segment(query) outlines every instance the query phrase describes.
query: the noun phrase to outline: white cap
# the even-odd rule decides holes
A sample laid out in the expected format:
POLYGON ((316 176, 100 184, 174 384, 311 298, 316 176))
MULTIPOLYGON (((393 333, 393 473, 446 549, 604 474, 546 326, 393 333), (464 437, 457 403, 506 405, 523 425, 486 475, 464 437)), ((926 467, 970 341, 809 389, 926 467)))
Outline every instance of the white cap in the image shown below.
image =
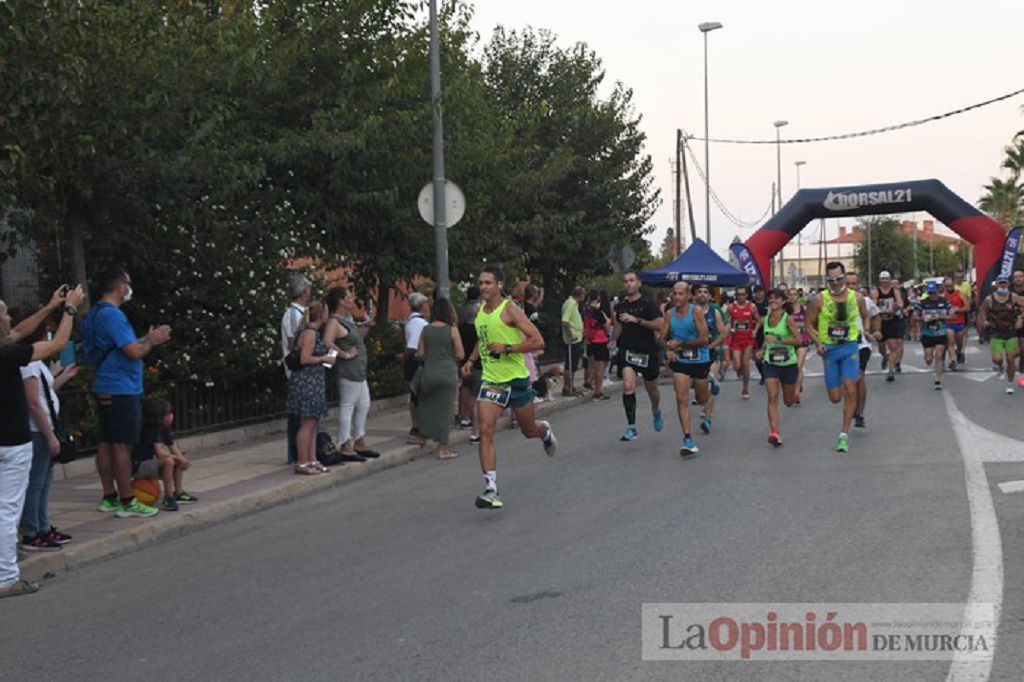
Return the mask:
POLYGON ((881 279, 891 279, 891 273, 888 271, 882 271, 879 275, 880 280, 881 279))

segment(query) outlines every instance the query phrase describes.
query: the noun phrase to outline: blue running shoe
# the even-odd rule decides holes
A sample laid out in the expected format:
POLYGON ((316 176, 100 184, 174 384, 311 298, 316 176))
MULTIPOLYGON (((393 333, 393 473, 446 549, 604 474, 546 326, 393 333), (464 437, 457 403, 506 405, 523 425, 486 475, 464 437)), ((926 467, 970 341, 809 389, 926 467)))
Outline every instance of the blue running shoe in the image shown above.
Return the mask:
POLYGON ((710 392, 712 396, 717 396, 720 392, 720 385, 718 381, 713 377, 711 377, 710 382, 710 392))
POLYGON ((711 432, 712 424, 711 419, 705 416, 700 423, 700 427, 703 433, 708 434, 711 432))
POLYGON ((638 433, 635 427, 630 426, 625 429, 624 434, 620 437, 620 441, 632 441, 637 439, 638 433))
POLYGON ((680 455, 684 457, 698 453, 699 450, 691 436, 686 436, 684 439, 683 445, 680 449, 680 455))
POLYGON ((664 427, 664 421, 662 413, 659 409, 658 411, 654 412, 653 421, 653 427, 656 432, 662 431, 664 427))

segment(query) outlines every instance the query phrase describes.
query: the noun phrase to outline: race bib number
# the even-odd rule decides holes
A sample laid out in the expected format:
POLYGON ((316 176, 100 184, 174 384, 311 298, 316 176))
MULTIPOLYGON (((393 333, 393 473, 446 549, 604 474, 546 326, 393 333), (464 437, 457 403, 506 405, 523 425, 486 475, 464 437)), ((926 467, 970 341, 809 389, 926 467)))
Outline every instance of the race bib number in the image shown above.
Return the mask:
POLYGON ((838 341, 847 339, 849 331, 849 325, 844 323, 834 323, 828 326, 828 335, 830 339, 838 341))
POLYGON ((626 351, 625 358, 626 363, 641 368, 647 368, 649 364, 649 355, 647 354, 630 351, 626 351))
POLYGON ((738 320, 735 324, 735 330, 737 331, 744 332, 749 331, 750 327, 750 322, 747 320, 738 320))
POLYGON ((880 299, 879 304, 880 310, 884 313, 890 313, 893 311, 895 300, 890 298, 886 298, 884 299, 880 299))
POLYGON ((786 349, 772 349, 769 354, 769 363, 774 364, 781 364, 787 361, 789 354, 786 349))
POLYGON ((677 351, 677 357, 681 360, 698 360, 698 350, 695 348, 686 348, 677 351))
POLYGON ((507 407, 509 403, 511 395, 511 387, 503 384, 496 384, 484 383, 481 387, 478 397, 479 400, 492 403, 503 407, 507 407))

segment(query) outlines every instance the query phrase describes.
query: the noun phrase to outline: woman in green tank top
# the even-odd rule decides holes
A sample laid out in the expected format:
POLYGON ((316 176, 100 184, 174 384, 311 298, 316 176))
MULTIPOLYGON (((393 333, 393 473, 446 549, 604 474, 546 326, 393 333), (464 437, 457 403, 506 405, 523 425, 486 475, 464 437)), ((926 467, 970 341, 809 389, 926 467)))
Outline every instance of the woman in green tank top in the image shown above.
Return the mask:
POLYGON ((762 360, 762 370, 767 397, 767 413, 770 426, 769 443, 777 447, 782 445, 779 429, 778 397, 781 385, 785 406, 791 407, 797 403, 798 376, 799 372, 796 348, 802 344, 801 334, 796 322, 788 313, 785 293, 778 289, 771 291, 768 298, 769 308, 768 314, 762 319, 764 343, 757 351, 757 357, 762 360))

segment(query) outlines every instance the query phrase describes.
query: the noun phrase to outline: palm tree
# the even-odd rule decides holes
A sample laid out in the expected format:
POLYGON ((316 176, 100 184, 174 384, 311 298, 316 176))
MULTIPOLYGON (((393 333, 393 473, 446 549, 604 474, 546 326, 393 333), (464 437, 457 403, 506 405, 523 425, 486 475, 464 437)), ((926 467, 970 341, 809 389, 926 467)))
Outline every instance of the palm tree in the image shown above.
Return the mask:
POLYGON ((1016 174, 1006 180, 996 177, 991 177, 989 183, 984 186, 986 192, 979 201, 979 208, 998 222, 1007 230, 1020 223, 1024 213, 1024 186, 1020 183, 1016 174))
POLYGON ((1014 136, 1012 144, 1004 148, 1005 158, 1001 166, 1010 171, 1013 179, 1018 179, 1024 171, 1024 131, 1020 131, 1014 136))

